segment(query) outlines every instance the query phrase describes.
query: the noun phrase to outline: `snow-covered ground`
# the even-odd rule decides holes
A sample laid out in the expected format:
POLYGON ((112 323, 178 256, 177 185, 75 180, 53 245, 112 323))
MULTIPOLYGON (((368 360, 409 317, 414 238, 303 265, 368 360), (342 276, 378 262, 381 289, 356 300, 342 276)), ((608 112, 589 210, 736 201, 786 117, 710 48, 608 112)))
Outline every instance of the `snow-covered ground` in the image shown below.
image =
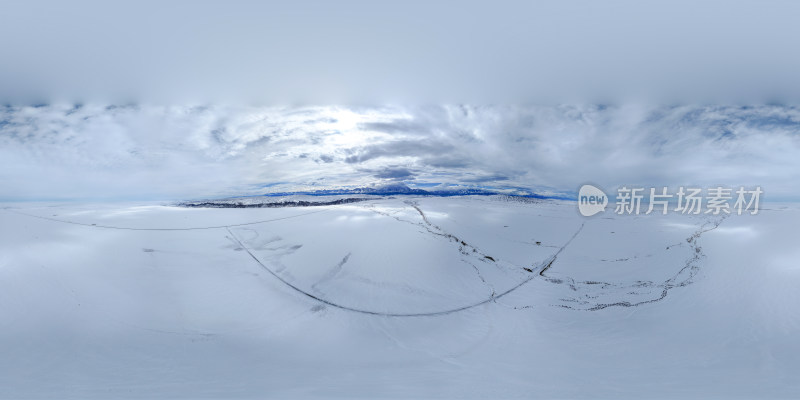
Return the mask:
POLYGON ((491 197, 397 197, 341 205, 280 208, 189 208, 148 204, 6 204, 0 212, 0 398, 214 397, 569 398, 712 397, 783 398, 800 396, 800 253, 795 232, 800 222, 800 204, 766 205, 758 215, 732 217, 665 215, 617 216, 609 211, 590 218, 580 217, 573 202, 549 201, 523 202, 491 197))

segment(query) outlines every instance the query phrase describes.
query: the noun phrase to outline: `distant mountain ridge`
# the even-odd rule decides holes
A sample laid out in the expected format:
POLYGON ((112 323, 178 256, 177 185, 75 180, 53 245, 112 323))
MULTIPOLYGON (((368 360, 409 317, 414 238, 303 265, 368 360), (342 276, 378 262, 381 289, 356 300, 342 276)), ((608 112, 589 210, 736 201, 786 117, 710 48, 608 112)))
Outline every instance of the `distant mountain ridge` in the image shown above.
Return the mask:
MULTIPOLYGON (((401 182, 387 185, 371 187, 332 189, 325 189, 312 191, 280 192, 267 193, 259 196, 272 197, 280 197, 296 195, 319 196, 350 195, 373 195, 382 196, 405 195, 438 196, 442 197, 472 195, 509 195, 501 191, 478 188, 458 188, 446 190, 438 189, 430 190, 415 188, 411 188, 401 182)), ((510 196, 544 199, 563 199, 563 196, 550 196, 527 192, 520 194, 513 194, 510 196)))
POLYGON ((326 189, 313 191, 275 192, 258 195, 227 197, 218 199, 191 200, 177 203, 177 205, 187 207, 240 208, 304 207, 334 205, 365 201, 394 196, 427 196, 444 197, 467 196, 497 196, 511 200, 527 201, 547 199, 570 200, 571 198, 564 196, 550 196, 522 191, 512 194, 481 188, 457 188, 446 190, 428 190, 416 188, 411 188, 403 183, 388 185, 356 188, 326 189), (317 198, 313 200, 309 198, 317 198))

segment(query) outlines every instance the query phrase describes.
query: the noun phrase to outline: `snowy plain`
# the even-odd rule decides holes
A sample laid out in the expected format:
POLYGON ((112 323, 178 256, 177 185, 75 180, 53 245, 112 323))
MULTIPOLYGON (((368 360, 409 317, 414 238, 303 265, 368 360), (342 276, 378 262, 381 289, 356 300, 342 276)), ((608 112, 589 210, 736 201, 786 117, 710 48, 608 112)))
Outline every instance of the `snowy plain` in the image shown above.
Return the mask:
POLYGON ((800 395, 800 252, 796 234, 800 213, 799 204, 766 204, 758 215, 728 216, 641 215, 617 216, 611 210, 590 218, 581 217, 572 201, 518 201, 484 196, 440 197, 399 196, 331 206, 271 208, 190 208, 161 204, 3 204, 0 218, 0 398, 221 398, 642 398, 795 398, 800 395))

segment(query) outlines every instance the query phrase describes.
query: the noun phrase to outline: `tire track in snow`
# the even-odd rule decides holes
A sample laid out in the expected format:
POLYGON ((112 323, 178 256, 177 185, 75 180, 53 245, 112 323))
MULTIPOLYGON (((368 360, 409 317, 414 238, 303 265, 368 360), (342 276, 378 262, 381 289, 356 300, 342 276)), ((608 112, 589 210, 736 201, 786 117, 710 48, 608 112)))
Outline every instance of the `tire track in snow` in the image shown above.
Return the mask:
MULTIPOLYGON (((565 308, 573 310, 596 311, 612 307, 635 307, 660 301, 667 297, 670 289, 689 285, 700 270, 699 263, 705 256, 697 240, 705 233, 716 229, 729 216, 725 215, 718 219, 705 222, 690 236, 685 240, 689 245, 691 255, 685 262, 684 266, 670 278, 660 283, 649 281, 637 281, 631 284, 589 281, 577 282, 571 277, 553 278, 543 274, 549 266, 540 272, 540 276, 544 277, 548 282, 556 284, 567 284, 571 291, 581 293, 584 298, 596 298, 609 295, 614 296, 617 291, 620 297, 627 295, 638 296, 657 293, 656 297, 645 300, 637 301, 622 300, 609 302, 594 302, 587 300, 582 300, 578 297, 559 299, 563 302, 578 304, 574 306, 566 304, 553 304, 553 306, 565 308), (594 290, 595 286, 603 290, 610 289, 610 291, 605 293, 601 291, 594 290), (641 290, 650 290, 646 293, 641 293, 641 290)), ((667 250, 682 243, 667 246, 667 250)))
MULTIPOLYGON (((483 300, 478 302, 463 306, 439 311, 408 313, 384 312, 371 310, 340 304, 317 295, 308 292, 286 280, 263 263, 230 229, 226 228, 228 232, 241 248, 245 250, 252 259, 263 269, 282 283, 294 291, 311 299, 326 305, 343 310, 362 314, 389 317, 430 317, 446 315, 472 309, 494 301, 503 297, 513 292, 537 277, 539 274, 533 274, 510 288, 498 294, 494 294, 483 300)), ((543 263, 540 268, 551 265, 559 254, 571 243, 584 227, 583 223, 571 238, 552 256, 543 263)))
POLYGON ((96 228, 122 230, 141 231, 188 231, 195 230, 218 229, 251 225, 283 220, 329 211, 331 209, 324 209, 283 217, 244 223, 214 226, 200 227, 176 228, 145 228, 123 227, 115 226, 84 223, 30 214, 25 213, 6 208, 5 211, 29 217, 41 219, 49 221, 96 228))

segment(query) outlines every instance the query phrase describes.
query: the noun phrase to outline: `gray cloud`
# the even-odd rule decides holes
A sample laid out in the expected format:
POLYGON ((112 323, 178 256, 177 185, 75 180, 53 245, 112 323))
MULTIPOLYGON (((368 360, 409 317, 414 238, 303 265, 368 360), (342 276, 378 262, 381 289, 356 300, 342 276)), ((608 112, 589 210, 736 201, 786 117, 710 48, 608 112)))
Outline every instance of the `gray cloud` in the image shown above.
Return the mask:
POLYGON ((415 174, 415 173, 406 168, 388 167, 377 172, 373 176, 380 179, 391 179, 395 180, 412 178, 415 174))
POLYGON ((508 181, 510 178, 504 175, 493 174, 495 175, 464 176, 461 180, 462 182, 471 183, 493 183, 505 181, 508 181))
POLYGON ((440 154, 453 151, 453 146, 448 143, 438 142, 434 140, 402 140, 370 145, 357 148, 351 148, 346 150, 350 155, 345 158, 345 162, 350 163, 361 163, 378 158, 407 157, 416 157, 435 154, 440 154))

